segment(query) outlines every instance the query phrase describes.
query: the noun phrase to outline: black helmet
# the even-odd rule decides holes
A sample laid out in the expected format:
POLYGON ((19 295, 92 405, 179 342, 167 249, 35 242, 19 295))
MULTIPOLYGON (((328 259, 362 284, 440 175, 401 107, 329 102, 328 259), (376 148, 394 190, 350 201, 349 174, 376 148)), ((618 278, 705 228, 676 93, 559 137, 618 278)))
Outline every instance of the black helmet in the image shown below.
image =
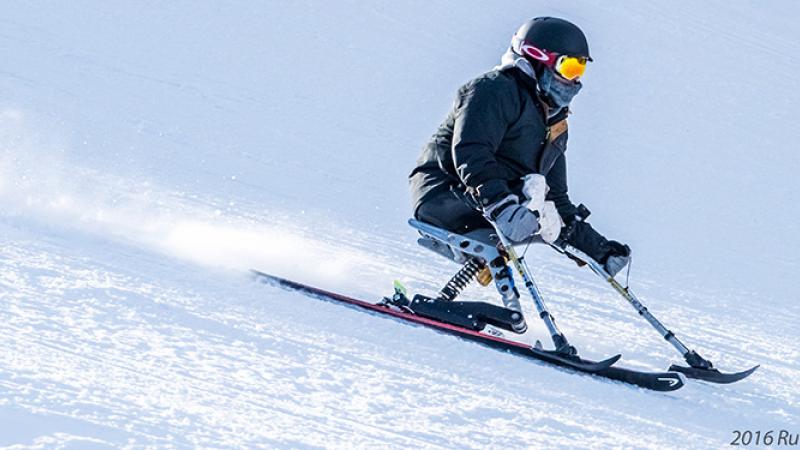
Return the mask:
POLYGON ((588 44, 584 33, 574 24, 562 19, 551 17, 538 17, 528 21, 519 28, 512 40, 512 49, 516 54, 526 57, 530 56, 523 52, 521 48, 524 43, 534 46, 541 50, 558 54, 579 57, 584 57, 591 61, 588 44))

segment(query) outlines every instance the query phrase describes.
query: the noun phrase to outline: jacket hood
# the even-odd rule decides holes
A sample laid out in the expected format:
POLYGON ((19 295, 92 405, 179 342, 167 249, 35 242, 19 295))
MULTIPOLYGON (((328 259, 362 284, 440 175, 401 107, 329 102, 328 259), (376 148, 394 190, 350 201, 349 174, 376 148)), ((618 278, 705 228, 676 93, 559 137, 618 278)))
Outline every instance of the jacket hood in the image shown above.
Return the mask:
POLYGON ((536 81, 537 78, 533 67, 530 62, 523 57, 517 54, 509 47, 506 52, 502 55, 500 64, 493 69, 496 70, 502 70, 513 67, 516 67, 522 71, 525 75, 529 76, 532 80, 536 81))

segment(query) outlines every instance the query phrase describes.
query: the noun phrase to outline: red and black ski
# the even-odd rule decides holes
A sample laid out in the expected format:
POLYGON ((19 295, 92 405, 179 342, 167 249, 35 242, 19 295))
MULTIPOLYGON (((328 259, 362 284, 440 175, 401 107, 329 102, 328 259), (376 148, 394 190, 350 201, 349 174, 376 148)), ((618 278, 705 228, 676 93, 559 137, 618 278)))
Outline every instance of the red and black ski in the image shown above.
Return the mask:
POLYGON ((674 372, 645 372, 611 366, 618 360, 619 356, 598 362, 575 357, 567 358, 552 352, 533 347, 528 344, 486 334, 466 328, 437 321, 408 312, 395 310, 385 305, 364 301, 253 270, 252 272, 258 281, 303 293, 315 298, 341 303, 380 314, 389 316, 419 325, 429 327, 441 332, 454 335, 490 347, 584 373, 619 381, 656 391, 672 391, 681 388, 684 384, 681 376, 674 372))

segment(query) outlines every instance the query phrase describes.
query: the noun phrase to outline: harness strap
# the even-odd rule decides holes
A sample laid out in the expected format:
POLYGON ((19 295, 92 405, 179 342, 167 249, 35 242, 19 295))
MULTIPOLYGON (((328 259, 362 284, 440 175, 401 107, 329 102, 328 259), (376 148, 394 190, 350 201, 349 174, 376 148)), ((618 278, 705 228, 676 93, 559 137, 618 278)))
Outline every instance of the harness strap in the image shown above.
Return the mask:
POLYGON ((565 118, 549 126, 548 131, 548 142, 551 143, 568 130, 567 118, 565 118))

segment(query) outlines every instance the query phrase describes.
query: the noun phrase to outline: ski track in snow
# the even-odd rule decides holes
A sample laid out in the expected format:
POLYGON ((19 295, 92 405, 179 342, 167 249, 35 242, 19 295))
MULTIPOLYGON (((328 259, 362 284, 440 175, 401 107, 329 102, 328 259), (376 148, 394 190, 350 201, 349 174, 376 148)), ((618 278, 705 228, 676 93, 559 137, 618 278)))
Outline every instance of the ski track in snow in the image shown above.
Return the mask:
MULTIPOLYGON (((718 448, 729 445, 735 430, 800 430, 800 352, 796 344, 800 309, 794 294, 770 297, 758 292, 800 268, 792 251, 795 221, 784 220, 765 226, 758 218, 796 199, 797 184, 781 185, 799 162, 792 154, 745 159, 754 146, 776 149, 790 137, 797 90, 781 75, 738 65, 732 55, 744 47, 756 62, 780 56, 797 68, 790 13, 747 16, 742 5, 693 6, 714 16, 664 5, 634 3, 569 7, 557 1, 541 5, 542 13, 571 16, 596 33, 598 59, 591 84, 576 110, 605 108, 603 117, 574 114, 580 132, 571 137, 571 191, 592 198, 604 227, 637 236, 644 262, 663 264, 673 275, 692 270, 695 282, 669 282, 635 263, 631 284, 644 303, 688 345, 730 372, 761 364, 754 376, 733 386, 692 382, 666 395, 552 368, 441 334, 253 282, 245 273, 250 267, 370 301, 390 293, 392 279, 400 279, 414 292, 434 293, 457 268, 415 246, 413 231, 398 225, 407 214, 405 176, 423 139, 441 117, 458 82, 495 64, 510 29, 529 14, 529 5, 474 4, 468 15, 440 2, 253 5, 244 3, 223 10, 210 4, 175 2, 131 9, 82 0, 74 11, 11 1, 7 17, 0 18, 0 49, 7 58, 0 72, 0 390, 0 448, 26 448, 718 448), (702 38, 720 54, 712 84, 687 85, 661 61, 640 65, 641 55, 677 58, 668 50, 685 48, 702 38), (644 78, 708 98, 686 111, 685 100, 663 99, 663 108, 640 103, 654 88, 609 75, 634 69, 644 78), (748 237, 703 256, 691 227, 720 233, 714 240, 748 237), (697 142, 698 159, 674 153, 669 141, 707 134, 720 141, 697 142), (767 119, 742 131, 741 122, 762 94, 772 106, 767 119), (753 271, 740 285, 722 290, 705 278, 726 270, 730 278, 753 271), (618 189, 580 185, 600 164, 618 189), (295 52, 308 29, 320 29, 314 58, 295 52), (642 108, 656 109, 653 120, 637 122, 638 133, 614 123, 640 117, 642 108), (677 182, 656 173, 625 179, 632 172, 662 167, 667 159, 677 182), (756 73, 774 89, 743 90, 756 73), (702 161, 719 156, 713 184, 702 161), (633 44, 615 32, 628 27, 641 38, 633 44), (721 115, 717 124, 703 121, 715 107, 721 115), (602 153, 579 152, 589 139, 602 153), (617 208, 645 209, 628 219, 617 208), (731 188, 742 205, 726 204, 731 188), (608 107, 608 91, 623 99, 608 107), (711 270, 702 264, 715 258, 722 262, 711 270)), ((672 349, 596 276, 543 248, 530 248, 527 258, 558 324, 586 358, 623 354, 623 366, 661 371, 680 360, 672 349)), ((531 342, 546 335, 528 300, 523 302, 531 328, 522 339, 531 342)), ((463 297, 496 302, 492 287, 466 289, 463 297)), ((679 54, 694 68, 711 54, 703 47, 679 54)))

